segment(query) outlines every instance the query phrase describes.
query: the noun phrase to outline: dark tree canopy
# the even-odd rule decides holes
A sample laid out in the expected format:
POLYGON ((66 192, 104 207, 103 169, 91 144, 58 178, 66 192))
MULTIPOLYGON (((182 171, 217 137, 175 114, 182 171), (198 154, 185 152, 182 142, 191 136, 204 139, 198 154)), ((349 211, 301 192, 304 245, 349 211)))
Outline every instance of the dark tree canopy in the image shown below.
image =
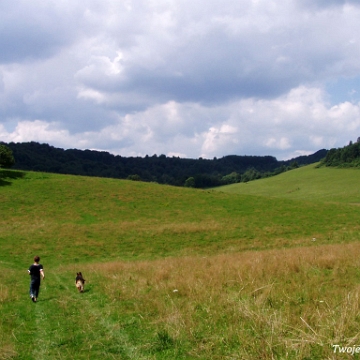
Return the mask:
POLYGON ((286 161, 278 161, 274 156, 242 156, 232 155, 211 159, 194 159, 174 157, 168 157, 164 154, 141 157, 125 157, 102 151, 67 149, 56 148, 47 144, 41 144, 33 142, 13 143, 6 144, 13 152, 16 162, 15 169, 22 170, 42 171, 56 173, 114 178, 145 181, 171 185, 201 188, 213 187, 241 181, 248 181, 277 174, 290 169, 290 165, 295 162, 299 165, 304 165, 320 161, 326 154, 327 150, 321 150, 309 156, 303 156, 286 161))
POLYGON ((355 144, 351 140, 348 145, 341 148, 333 148, 328 151, 325 157, 321 162, 320 166, 343 167, 360 167, 360 137, 355 144))

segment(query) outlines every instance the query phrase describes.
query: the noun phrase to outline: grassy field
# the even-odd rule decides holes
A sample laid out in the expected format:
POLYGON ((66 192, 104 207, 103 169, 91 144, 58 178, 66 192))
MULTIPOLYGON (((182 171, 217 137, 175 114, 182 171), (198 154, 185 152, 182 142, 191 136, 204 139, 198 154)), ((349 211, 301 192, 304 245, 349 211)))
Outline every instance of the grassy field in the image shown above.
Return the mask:
POLYGON ((318 169, 308 166, 267 179, 210 190, 179 188, 147 183, 42 173, 3 172, 0 182, 0 359, 316 359, 360 359, 359 354, 344 353, 360 343, 359 312, 360 279, 359 234, 360 197, 356 170, 318 169), (33 304, 28 297, 29 278, 26 271, 35 254, 39 254, 46 273, 38 303, 33 304), (87 281, 84 294, 78 294, 73 282, 77 271, 82 271, 87 281))
POLYGON ((355 168, 341 169, 325 167, 316 168, 317 164, 313 164, 283 173, 277 176, 245 183, 236 184, 215 188, 226 193, 242 194, 291 199, 296 200, 302 200, 353 204, 360 204, 359 170, 355 168))

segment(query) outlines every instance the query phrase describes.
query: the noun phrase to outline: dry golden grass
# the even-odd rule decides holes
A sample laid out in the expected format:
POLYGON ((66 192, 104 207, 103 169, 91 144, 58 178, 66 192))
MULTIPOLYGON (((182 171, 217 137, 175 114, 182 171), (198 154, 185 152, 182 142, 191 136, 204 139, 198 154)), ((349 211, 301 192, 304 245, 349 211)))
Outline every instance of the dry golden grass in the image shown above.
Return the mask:
POLYGON ((9 297, 9 292, 8 288, 2 285, 0 285, 0 303, 1 303, 8 299, 9 297))
POLYGON ((13 346, 7 344, 6 346, 0 347, 0 360, 10 360, 16 358, 17 354, 18 355, 16 351, 14 350, 13 346))
POLYGON ((359 261, 360 243, 342 245, 317 246, 283 250, 275 250, 203 257, 170 258, 153 261, 100 263, 89 265, 84 264, 82 268, 91 281, 102 284, 102 290, 111 302, 118 305, 131 303, 131 311, 138 313, 148 322, 165 331, 174 341, 191 343, 193 358, 221 358, 222 353, 232 354, 236 358, 250 359, 254 358, 275 359, 282 356, 292 358, 317 358, 315 352, 320 350, 330 358, 334 358, 332 344, 353 345, 360 341, 358 325, 360 306, 359 261))

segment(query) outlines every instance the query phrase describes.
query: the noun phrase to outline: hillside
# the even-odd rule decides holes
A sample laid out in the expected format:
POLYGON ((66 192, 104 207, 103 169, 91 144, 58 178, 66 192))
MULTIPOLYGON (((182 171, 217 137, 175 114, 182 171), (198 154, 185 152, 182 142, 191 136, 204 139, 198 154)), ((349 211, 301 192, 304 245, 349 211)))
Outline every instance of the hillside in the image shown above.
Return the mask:
POLYGON ((107 152, 99 151, 56 148, 47 144, 41 144, 34 142, 27 143, 3 143, 11 149, 15 158, 15 164, 14 169, 30 171, 42 171, 55 173, 137 180, 180 186, 188 185, 187 179, 192 178, 191 187, 204 188, 242 181, 247 181, 285 171, 291 164, 302 165, 313 163, 321 160, 326 154, 327 150, 321 150, 309 156, 302 156, 286 161, 279 161, 271 156, 240 156, 232 155, 211 159, 184 159, 177 157, 168 157, 164 155, 156 155, 141 157, 130 157, 116 156, 107 152))
MULTIPOLYGON (((331 204, 325 204, 316 200, 337 201, 344 204, 360 202, 355 170, 346 171, 346 185, 336 182, 336 170, 319 169, 309 166, 266 179, 226 187, 219 191, 209 191, 172 187, 157 184, 91 177, 71 176, 32 172, 21 173, 11 172, 20 176, 2 179, 1 202, 2 253, 0 259, 21 259, 26 254, 30 255, 37 247, 37 240, 43 243, 42 252, 49 260, 55 256, 54 261, 72 261, 79 259, 113 258, 118 259, 146 259, 172 255, 205 254, 232 250, 236 251, 275 248, 281 244, 288 246, 296 246, 301 243, 303 238, 311 238, 315 234, 325 240, 327 232, 334 231, 338 215, 331 204), (267 220, 271 225, 271 232, 258 225, 267 220), (294 217, 301 217, 302 225, 294 223, 294 217), (293 199, 306 200, 294 203, 293 199), (17 244, 15 250, 12 244, 17 244)), ((355 214, 353 207, 344 207, 341 217, 347 212, 349 224, 353 221, 355 214)))
POLYGON ((262 196, 272 198, 279 198, 310 201, 333 202, 352 204, 360 204, 360 190, 358 185, 359 181, 360 173, 359 169, 342 169, 326 167, 318 167, 317 164, 312 164, 265 179, 261 179, 247 183, 234 184, 216 188, 216 190, 232 194, 242 194, 262 196))
POLYGON ((100 257, 119 259, 148 259, 171 255, 206 254, 217 252, 275 248, 281 244, 288 246, 296 246, 302 243, 303 238, 310 238, 315 235, 326 243, 327 233, 337 230, 338 216, 345 216, 350 225, 355 221, 358 208, 351 205, 360 203, 360 193, 358 185, 358 171, 354 169, 317 168, 313 164, 269 178, 217 188, 215 190, 202 190, 164 186, 158 184, 92 177, 75 176, 36 172, 0 171, 2 248, 0 259, 21 259, 26 254, 30 255, 36 248, 37 239, 43 243, 42 252, 55 261, 61 258, 71 262, 77 259, 96 259, 100 257), (267 226, 258 225, 262 223, 271 223, 271 231, 266 230, 267 226), (295 223, 294 218, 301 218, 302 224, 295 223), (57 246, 60 242, 63 253, 58 251, 57 246), (97 249, 103 252, 97 256, 97 249), (337 210, 332 206, 337 202, 337 210), (12 244, 17 244, 15 250, 12 244))

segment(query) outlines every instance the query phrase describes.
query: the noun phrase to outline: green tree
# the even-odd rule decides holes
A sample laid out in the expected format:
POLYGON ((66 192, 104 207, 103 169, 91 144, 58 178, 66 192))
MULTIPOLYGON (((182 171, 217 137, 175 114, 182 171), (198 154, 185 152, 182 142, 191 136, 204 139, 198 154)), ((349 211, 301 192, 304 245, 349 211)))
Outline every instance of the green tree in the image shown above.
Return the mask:
POLYGON ((135 174, 134 175, 130 175, 126 178, 129 180, 136 181, 141 181, 141 177, 139 175, 135 174))
POLYGON ((225 184, 230 184, 237 183, 241 181, 241 175, 236 172, 233 172, 229 174, 222 177, 221 181, 225 184))
POLYGON ((187 187, 195 187, 195 181, 194 177, 189 177, 185 182, 184 186, 187 187))
POLYGON ((251 169, 246 170, 244 174, 242 174, 241 180, 242 182, 246 182, 258 179, 262 178, 261 177, 261 173, 255 169, 253 168, 249 168, 251 169))
POLYGON ((9 168, 12 167, 15 163, 15 159, 14 159, 12 151, 7 146, 0 144, 0 169, 1 167, 5 168, 9 168))

